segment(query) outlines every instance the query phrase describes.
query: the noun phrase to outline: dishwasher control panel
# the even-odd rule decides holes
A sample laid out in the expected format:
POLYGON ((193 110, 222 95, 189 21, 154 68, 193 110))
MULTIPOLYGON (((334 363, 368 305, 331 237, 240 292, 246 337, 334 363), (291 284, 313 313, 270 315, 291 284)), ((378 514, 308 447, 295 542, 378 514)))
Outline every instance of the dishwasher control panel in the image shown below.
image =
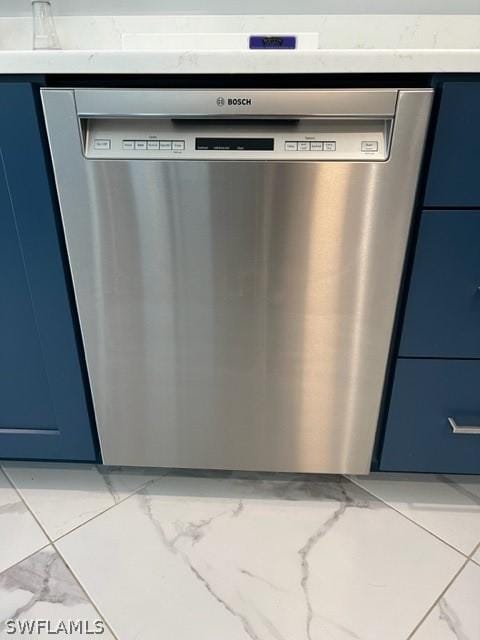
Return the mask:
POLYGON ((81 128, 84 133, 84 153, 87 158, 96 159, 185 160, 326 160, 385 161, 388 156, 393 119, 335 119, 331 118, 279 119, 228 119, 120 118, 89 118, 83 122, 81 128))

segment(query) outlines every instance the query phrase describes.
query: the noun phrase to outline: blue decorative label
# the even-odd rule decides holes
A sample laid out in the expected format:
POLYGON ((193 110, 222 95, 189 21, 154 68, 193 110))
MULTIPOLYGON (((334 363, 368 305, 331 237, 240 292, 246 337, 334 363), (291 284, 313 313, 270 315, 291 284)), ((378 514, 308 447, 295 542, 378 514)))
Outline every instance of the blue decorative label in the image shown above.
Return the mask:
POLYGON ((252 35, 249 39, 249 49, 271 49, 275 50, 284 49, 296 49, 296 36, 272 35, 252 35))

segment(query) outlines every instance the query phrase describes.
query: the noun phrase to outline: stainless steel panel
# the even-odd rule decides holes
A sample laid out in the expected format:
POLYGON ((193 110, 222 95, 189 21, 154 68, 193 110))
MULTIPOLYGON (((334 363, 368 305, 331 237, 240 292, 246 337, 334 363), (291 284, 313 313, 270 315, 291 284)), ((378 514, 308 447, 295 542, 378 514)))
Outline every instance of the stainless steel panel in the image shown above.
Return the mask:
POLYGON ((385 162, 312 162, 87 160, 82 154, 73 90, 43 90, 43 100, 103 455, 105 463, 209 468, 366 473, 369 469, 420 160, 431 101, 431 91, 400 91, 389 160, 385 162))
POLYGON ((333 90, 218 90, 204 91, 200 90, 112 89, 75 89, 76 113, 82 116, 133 116, 142 117, 157 116, 194 117, 236 117, 241 116, 252 117, 293 117, 324 116, 347 117, 389 117, 394 115, 398 91, 392 89, 339 91, 333 90), (229 99, 234 100, 234 104, 229 104, 229 99))

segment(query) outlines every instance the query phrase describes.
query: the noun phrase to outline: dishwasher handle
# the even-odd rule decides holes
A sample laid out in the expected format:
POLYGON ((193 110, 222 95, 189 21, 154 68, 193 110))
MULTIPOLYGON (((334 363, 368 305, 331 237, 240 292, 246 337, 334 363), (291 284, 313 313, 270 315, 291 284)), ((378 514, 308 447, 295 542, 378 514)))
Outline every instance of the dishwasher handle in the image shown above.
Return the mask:
POLYGON ((318 90, 314 89, 300 90, 244 90, 136 89, 82 89, 74 89, 76 109, 78 117, 139 118, 263 118, 286 118, 290 119, 326 117, 341 118, 392 118, 395 114, 398 90, 390 89, 356 89, 318 90))

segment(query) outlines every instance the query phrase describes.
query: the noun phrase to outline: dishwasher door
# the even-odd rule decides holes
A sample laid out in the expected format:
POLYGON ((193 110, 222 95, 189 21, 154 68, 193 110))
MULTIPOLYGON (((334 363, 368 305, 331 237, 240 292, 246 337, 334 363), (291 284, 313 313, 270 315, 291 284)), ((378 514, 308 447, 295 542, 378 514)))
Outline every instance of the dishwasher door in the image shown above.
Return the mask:
POLYGON ((233 91, 88 89, 43 89, 42 97, 103 459, 105 464, 302 472, 365 473, 369 470, 418 175, 432 95, 430 90, 271 90, 233 91))

